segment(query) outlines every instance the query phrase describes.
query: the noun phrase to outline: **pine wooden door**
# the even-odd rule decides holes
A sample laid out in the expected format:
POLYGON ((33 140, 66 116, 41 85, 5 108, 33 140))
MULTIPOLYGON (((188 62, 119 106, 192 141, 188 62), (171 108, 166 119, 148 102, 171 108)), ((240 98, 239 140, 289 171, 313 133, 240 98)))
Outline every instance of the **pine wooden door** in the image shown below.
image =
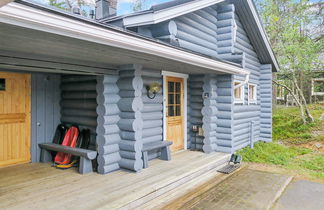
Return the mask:
POLYGON ((166 98, 166 118, 167 124, 166 122, 167 127, 166 132, 167 132, 166 136, 168 141, 172 141, 173 143, 171 147, 171 151, 176 151, 184 149, 184 80, 181 78, 171 77, 167 77, 166 80, 167 89, 166 98))
POLYGON ((22 74, 16 73, 0 72, 0 167, 15 164, 29 162, 30 160, 30 116, 31 78, 30 74, 22 74))

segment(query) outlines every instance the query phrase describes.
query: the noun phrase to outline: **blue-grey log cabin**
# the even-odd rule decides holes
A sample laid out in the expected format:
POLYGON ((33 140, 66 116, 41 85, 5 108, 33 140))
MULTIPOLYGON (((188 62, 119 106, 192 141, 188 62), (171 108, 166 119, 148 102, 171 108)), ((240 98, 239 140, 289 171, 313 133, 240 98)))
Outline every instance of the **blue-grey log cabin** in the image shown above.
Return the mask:
MULTIPOLYGON (((138 172, 144 169, 141 150, 145 144, 165 140, 172 141, 171 151, 188 150, 198 150, 205 153, 219 152, 232 153, 244 147, 252 145, 257 141, 269 142, 272 138, 272 73, 277 71, 279 67, 258 14, 252 0, 176 0, 153 6, 147 10, 122 16, 116 16, 116 0, 96 0, 96 19, 91 19, 26 0, 18 0, 0 8, 0 154, 0 166, 26 162, 38 162, 40 158, 39 143, 51 142, 58 123, 75 124, 90 129, 92 134, 90 149, 97 151, 98 172, 104 174, 120 169, 127 169, 138 172)), ((149 151, 148 158, 153 159, 160 156, 160 151, 149 151)))

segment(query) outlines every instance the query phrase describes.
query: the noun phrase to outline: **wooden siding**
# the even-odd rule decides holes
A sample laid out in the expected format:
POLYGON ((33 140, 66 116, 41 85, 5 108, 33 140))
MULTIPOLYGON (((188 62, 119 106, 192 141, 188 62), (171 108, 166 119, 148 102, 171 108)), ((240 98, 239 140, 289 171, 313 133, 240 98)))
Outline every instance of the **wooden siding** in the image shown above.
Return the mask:
POLYGON ((60 75, 55 74, 33 73, 32 76, 32 102, 31 117, 32 125, 31 132, 32 130, 31 158, 32 162, 40 162, 40 150, 38 146, 39 143, 43 143, 52 142, 55 130, 57 126, 60 122, 60 82, 61 78, 60 75))
POLYGON ((87 128, 91 130, 91 140, 90 144, 89 149, 96 150, 96 138, 97 116, 96 110, 97 106, 96 97, 97 97, 96 88, 96 76, 89 76, 67 75, 62 75, 61 80, 61 103, 60 101, 61 109, 61 122, 70 125, 74 124, 78 125, 80 129, 87 128))

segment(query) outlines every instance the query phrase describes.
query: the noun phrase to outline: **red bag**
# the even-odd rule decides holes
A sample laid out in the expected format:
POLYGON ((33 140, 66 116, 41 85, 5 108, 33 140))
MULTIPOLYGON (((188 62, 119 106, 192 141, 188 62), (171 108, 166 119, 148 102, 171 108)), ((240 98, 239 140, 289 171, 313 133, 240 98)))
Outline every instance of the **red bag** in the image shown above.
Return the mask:
MULTIPOLYGON (((76 146, 77 141, 79 133, 79 129, 77 127, 73 126, 70 128, 69 128, 63 140, 62 144, 63 146, 67 146, 75 148, 76 146)), ((58 152, 55 157, 53 161, 57 164, 69 164, 71 160, 72 155, 71 154, 67 154, 62 152, 58 152)))

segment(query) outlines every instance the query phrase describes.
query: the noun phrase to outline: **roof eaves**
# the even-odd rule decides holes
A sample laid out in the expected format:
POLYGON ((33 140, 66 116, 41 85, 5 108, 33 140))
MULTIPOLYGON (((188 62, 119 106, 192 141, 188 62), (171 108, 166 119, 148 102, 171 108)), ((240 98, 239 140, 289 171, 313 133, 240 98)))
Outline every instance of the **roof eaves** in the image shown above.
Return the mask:
MULTIPOLYGON (((16 5, 28 6, 26 7, 37 9, 47 13, 48 19, 50 16, 50 14, 57 15, 62 17, 58 19, 56 18, 57 21, 51 22, 55 25, 59 26, 59 20, 63 23, 60 26, 59 30, 63 30, 69 33, 72 29, 64 27, 69 19, 71 23, 77 23, 77 25, 72 28, 81 27, 89 33, 93 34, 105 33, 106 36, 115 36, 115 40, 117 35, 126 38, 127 36, 134 41, 136 42, 140 41, 134 39, 142 39, 141 43, 147 46, 151 44, 156 48, 162 49, 165 48, 165 50, 171 52, 166 47, 175 49, 174 51, 182 52, 188 57, 190 55, 194 55, 198 56, 197 58, 206 63, 206 68, 210 68, 216 63, 226 69, 223 70, 225 74, 227 69, 232 69, 227 72, 232 74, 236 72, 238 74, 245 74, 249 71, 244 70, 240 65, 230 62, 219 59, 217 59, 207 56, 188 50, 165 43, 161 41, 143 36, 133 32, 109 25, 99 23, 90 19, 85 18, 60 10, 40 4, 23 0, 17 0, 16 3, 12 3, 9 10, 11 15, 19 15, 16 17, 23 17, 24 21, 28 21, 24 15, 28 15, 26 14, 29 13, 29 17, 33 16, 34 19, 37 15, 35 10, 33 11, 29 9, 25 11, 26 13, 19 14, 19 9, 24 9, 16 5), (67 18, 63 22, 62 18, 67 18), (88 29, 84 28, 87 24, 88 29), (110 29, 111 33, 107 33, 110 29), (93 30, 99 30, 98 32, 93 30)), ((37 18, 37 24, 46 24, 47 19, 37 18)), ((186 58, 185 60, 190 64, 195 65, 191 59, 186 58)), ((48 25, 49 28, 53 28, 55 26, 48 25)), ((153 49, 152 52, 156 53, 156 49, 153 49)), ((141 48, 140 45, 136 45, 136 47, 141 48)), ((170 57, 170 55, 166 56, 164 53, 164 57, 170 57)), ((78 35, 82 32, 78 30, 78 35)), ((93 40, 94 37, 90 39, 93 40)), ((53 16, 50 18, 54 18, 53 16)), ((131 41, 128 43, 132 43, 131 41)), ((30 21, 33 22, 34 20, 30 21)))
POLYGON ((280 70, 280 67, 276 57, 271 46, 269 39, 267 35, 263 24, 258 12, 257 11, 255 3, 251 0, 246 0, 246 2, 247 2, 256 22, 264 42, 268 51, 270 57, 274 66, 276 72, 280 70))
POLYGON ((175 1, 178 2, 183 2, 180 4, 181 3, 175 4, 170 4, 169 7, 165 6, 160 8, 156 8, 152 7, 151 9, 144 12, 130 15, 123 18, 124 26, 127 27, 142 26, 140 25, 154 24, 162 22, 182 15, 187 14, 212 5, 225 1, 226 0, 193 0, 189 1, 185 0, 186 1, 175 1))

